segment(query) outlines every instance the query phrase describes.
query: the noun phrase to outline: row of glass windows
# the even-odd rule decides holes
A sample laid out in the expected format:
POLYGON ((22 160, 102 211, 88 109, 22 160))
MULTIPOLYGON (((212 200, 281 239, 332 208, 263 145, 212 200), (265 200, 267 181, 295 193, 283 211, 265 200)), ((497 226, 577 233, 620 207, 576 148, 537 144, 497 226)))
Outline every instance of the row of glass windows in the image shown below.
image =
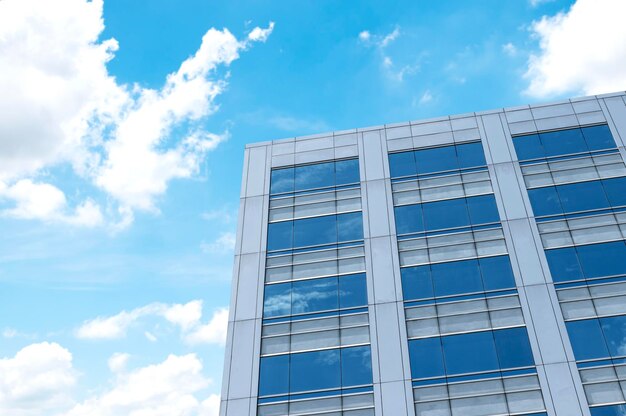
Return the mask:
POLYGON ((389 154, 390 173, 392 178, 411 176, 447 171, 470 168, 486 165, 484 153, 482 146, 480 142, 475 142, 463 144, 430 148, 398 153, 393 153, 389 154))
POLYGON ((581 369, 580 374, 587 399, 590 405, 602 405, 612 403, 626 403, 626 365, 622 364, 618 365, 605 365, 581 369))
POLYGON ((538 188, 528 190, 529 197, 532 205, 535 216, 546 216, 567 213, 602 209, 626 205, 626 177, 619 177, 621 178, 605 179, 597 181, 580 182, 576 183, 538 188))
POLYGON ((357 307, 367 305, 367 291, 365 273, 348 275, 298 281, 275 284, 265 286, 263 317, 271 317, 310 313, 357 307))
POLYGON ((272 223, 268 225, 268 235, 267 250, 270 251, 337 243, 339 242, 363 240, 363 224, 361 211, 343 214, 331 215, 272 223))
POLYGON ((482 195, 473 197, 453 199, 420 204, 399 206, 394 208, 396 224, 396 230, 399 235, 404 234, 435 230, 446 229, 499 222, 499 216, 495 199, 493 195, 482 195))
POLYGON ((411 372, 413 379, 431 378, 464 374, 485 372, 516 368, 534 366, 534 362, 526 328, 512 328, 492 331, 486 331, 455 335, 410 340, 409 345, 411 372))
POLYGON ((316 397, 312 399, 306 398, 279 403, 274 402, 262 404, 258 407, 258 416, 272 416, 305 415, 313 414, 317 416, 374 416, 374 400, 373 393, 347 390, 334 394, 323 397, 316 397))
POLYGON ((605 406, 591 408, 591 416, 622 416, 626 415, 626 404, 621 404, 617 405, 605 406))
POLYGON ((602 277, 626 274, 626 245, 624 241, 610 242, 555 249, 545 250, 546 255, 552 277, 554 282, 563 282, 584 279, 590 279, 602 277))
POLYGON ((508 255, 474 259, 402 268, 401 273, 404 300, 422 299, 504 289, 515 287, 515 282, 508 255))
POLYGON ((582 245, 622 239, 626 239, 626 212, 617 212, 605 214, 578 216, 564 219, 538 222, 538 227, 545 250, 546 249, 575 245, 582 245))
POLYGON ((281 395, 300 392, 342 388, 372 384, 371 353, 369 346, 361 346, 346 348, 325 350, 265 357, 261 357, 259 396, 276 395, 281 395))
POLYGON ((271 177, 270 194, 288 193, 293 192, 359 183, 360 179, 359 172, 359 164, 358 159, 347 159, 292 167, 272 170, 271 177))
POLYGON ((607 125, 601 125, 578 128, 568 129, 514 137, 513 141, 519 161, 533 159, 551 157, 562 155, 602 150, 616 147, 615 142, 607 125))
POLYGON ((597 282, 601 284, 584 284, 580 286, 559 289, 557 293, 561 306, 565 320, 594 318, 600 316, 605 316, 621 314, 626 314, 626 283, 625 278, 617 278, 620 280, 614 279, 603 279, 597 282))
POLYGON ((613 357, 611 358, 626 357, 626 315, 619 316, 607 317, 566 322, 568 332, 576 360, 587 360, 613 357))

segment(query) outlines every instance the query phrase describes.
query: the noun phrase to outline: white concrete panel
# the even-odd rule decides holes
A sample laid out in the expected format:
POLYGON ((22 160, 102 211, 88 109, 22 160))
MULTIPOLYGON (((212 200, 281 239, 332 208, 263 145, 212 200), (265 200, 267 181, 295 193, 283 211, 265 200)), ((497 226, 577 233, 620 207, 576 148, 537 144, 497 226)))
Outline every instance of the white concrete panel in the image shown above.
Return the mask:
POLYGON ((242 254, 247 253, 252 253, 260 251, 262 246, 261 239, 261 229, 264 215, 263 208, 263 196, 255 196, 257 197, 246 198, 244 210, 242 241, 242 254))
POLYGON ((445 132, 414 137, 413 138, 413 144, 415 148, 443 145, 453 144, 454 140, 453 132, 445 132))
POLYGON ((249 155, 249 149, 245 149, 244 153, 244 157, 242 171, 242 178, 240 192, 240 198, 245 198, 246 194, 247 177, 248 173, 249 155))
POLYGON ((543 363, 548 364, 564 362, 567 360, 563 343, 562 335, 555 314, 555 308, 559 308, 558 302, 556 306, 549 295, 547 285, 533 285, 524 287, 529 308, 543 363))
POLYGON ((243 238, 243 222, 245 210, 245 205, 246 199, 242 197, 239 202, 239 207, 237 215, 237 229, 236 233, 235 254, 236 255, 241 253, 242 242, 243 238))
POLYGON ((508 123, 513 123, 527 121, 532 120, 533 116, 530 109, 520 109, 522 110, 508 111, 505 110, 505 116, 508 123))
POLYGON ((587 414, 583 412, 581 404, 581 398, 577 395, 569 368, 567 363, 558 363, 547 365, 544 367, 547 380, 550 387, 550 392, 552 396, 555 408, 555 416, 582 416, 587 414))
POLYGON ((525 121, 521 122, 509 123, 508 126, 512 135, 515 135, 531 133, 535 133, 537 130, 534 120, 529 121, 525 121))
POLYGON ((279 167, 290 166, 295 164, 295 156, 292 152, 291 154, 287 154, 275 156, 272 156, 271 166, 274 168, 279 167))
POLYGON ((577 114, 577 116, 580 125, 585 125, 599 123, 603 123, 607 121, 604 115, 600 110, 596 112, 583 113, 577 114))
POLYGON ((379 367, 381 383, 396 381, 402 381, 406 378, 404 374, 401 345, 401 341, 399 335, 399 325, 405 322, 400 323, 398 319, 396 304, 394 303, 375 304, 376 314, 377 339, 379 367))
POLYGON ((387 236, 391 234, 390 226, 388 218, 388 197, 386 193, 387 189, 386 190, 385 180, 379 180, 369 181, 365 183, 367 190, 367 194, 366 207, 362 207, 368 211, 369 233, 369 237, 387 236))
POLYGON ((408 124, 404 126, 386 128, 386 134, 387 140, 392 140, 401 138, 412 137, 411 129, 410 125, 408 124))
MULTIPOLYGON (((379 358, 377 336, 376 311, 374 305, 368 305, 369 320, 369 324, 371 345, 372 369, 372 375, 374 384, 380 383, 380 367, 379 358)), ((370 299, 373 297, 370 295, 371 289, 371 283, 368 277, 368 298, 370 299)))
POLYGON ((411 127, 412 135, 414 136, 429 135, 446 132, 451 132, 452 129, 450 121, 448 119, 444 120, 417 124, 412 124, 411 127))
POLYGON ((382 405, 383 415, 396 415, 400 416, 409 415, 414 415, 414 409, 412 413, 407 407, 407 401, 404 381, 392 381, 394 382, 383 383, 381 384, 382 398, 382 405))
POLYGON ((235 400, 229 400, 227 405, 226 416, 251 416, 256 413, 250 413, 251 399, 249 398, 242 398, 235 400))
POLYGON ((273 144, 272 147, 272 156, 282 155, 294 153, 295 151, 295 144, 292 140, 291 142, 286 142, 273 144))
POLYGON ((221 390, 221 398, 225 400, 228 396, 228 391, 230 375, 230 371, 232 356, 232 350, 234 330, 234 322, 229 321, 227 325, 227 333, 225 347, 225 354, 223 368, 223 372, 221 390))
POLYGON ((476 140, 480 140, 480 133, 478 128, 474 128, 470 129, 454 131, 453 133, 454 143, 458 143, 476 140))
POLYGON ((257 302, 260 285, 263 281, 263 276, 259 276, 259 269, 260 253, 241 254, 240 258, 239 275, 237 286, 237 299, 235 313, 235 319, 240 320, 253 319, 257 317, 257 302))
POLYGON ((295 163, 297 164, 318 162, 331 160, 334 159, 334 148, 329 148, 327 149, 304 152, 295 154, 295 163))
POLYGON ((538 365, 543 364, 543 360, 537 337, 536 332, 534 325, 533 319, 527 297, 526 292, 521 288, 518 292, 521 307, 524 320, 529 337, 529 340, 535 364, 538 365))
POLYGON ((568 116, 563 116, 541 119, 535 119, 535 123, 539 131, 555 129, 574 127, 578 126, 578 118, 574 115, 566 115, 568 116))
POLYGON ((335 131, 334 140, 334 146, 338 147, 341 146, 356 145, 357 143, 357 133, 355 132, 343 134, 339 134, 335 131))
POLYGON ((570 102, 565 103, 543 106, 531 107, 531 111, 535 119, 539 119, 555 117, 563 116, 572 115, 574 114, 574 110, 570 102))
POLYGON ((381 130, 375 130, 362 133, 363 147, 362 158, 364 163, 361 165, 364 169, 365 177, 366 180, 375 180, 384 178, 383 158, 388 156, 382 152, 381 134, 381 130))
POLYGON ((268 172, 266 160, 268 147, 257 147, 249 149, 249 158, 247 178, 246 193, 247 197, 262 195, 265 190, 265 186, 266 170, 268 172))
POLYGON ((370 239, 371 255, 371 261, 368 270, 372 270, 373 294, 374 296, 373 303, 392 302, 396 301, 396 291, 395 287, 393 263, 391 258, 392 252, 391 241, 391 237, 378 237, 370 239))
POLYGON ((618 135, 615 139, 619 147, 620 146, 626 146, 626 107, 621 97, 615 97, 613 98, 608 98, 604 100, 613 123, 618 135))
POLYGON ((335 158, 339 159, 358 156, 358 149, 357 145, 351 145, 347 146, 335 147, 335 158))
POLYGON ((235 255, 233 265, 233 270, 231 284, 231 294, 229 310, 228 321, 230 322, 235 320, 235 316, 237 297, 238 284, 239 280, 240 261, 241 255, 235 255))
POLYGON ((333 136, 328 136, 324 137, 312 139, 302 140, 296 140, 295 145, 295 149, 296 153, 324 149, 333 148, 334 144, 333 136))
POLYGON ((395 151, 404 150, 412 150, 413 148, 413 139, 411 138, 402 138, 404 139, 389 140, 387 143, 388 150, 391 152, 395 151))
POLYGON ((520 267, 521 275, 524 285, 531 285, 545 283, 544 275, 538 253, 538 249, 533 236, 529 221, 526 219, 515 219, 507 222, 511 233, 512 241, 507 241, 508 246, 513 246, 515 250, 518 263, 520 267))
POLYGON ((580 101, 573 101, 572 104, 575 113, 586 113, 590 112, 601 111, 601 108, 599 104, 597 99, 592 99, 580 101))
POLYGON ((491 163, 497 164, 495 163, 510 162, 512 159, 508 148, 507 141, 508 140, 505 134, 499 114, 493 114, 491 115, 486 115, 481 117, 484 130, 484 138, 489 148, 492 160, 491 163))
POLYGON ((455 118, 450 120, 452 130, 455 131, 471 129, 477 129, 478 127, 476 117, 472 116, 471 117, 455 118))
POLYGON ((383 415, 382 404, 382 391, 380 383, 375 383, 373 387, 374 393, 374 397, 375 403, 374 401, 375 409, 375 415, 383 415))
POLYGON ((501 197, 497 200, 503 204, 505 216, 501 218, 507 220, 524 218, 528 217, 525 207, 524 202, 518 180, 513 163, 500 163, 493 166, 497 182, 497 191, 501 197))
POLYGON ((251 371, 253 367, 255 336, 255 320, 248 320, 246 321, 239 321, 234 323, 234 332, 232 348, 232 356, 230 370, 230 376, 228 392, 228 399, 246 398, 250 396, 252 378, 251 371))
POLYGON ((540 386, 542 390, 542 394, 544 399, 544 404, 545 404, 548 415, 555 415, 555 410, 552 397, 549 386, 547 378, 545 373, 545 369, 543 365, 541 365, 536 367, 540 386))
POLYGON ((588 404, 587 398, 583 387, 582 382, 579 371, 575 362, 568 362, 569 368, 580 403, 584 416, 591 416, 591 413, 589 409, 588 404))
POLYGON ((221 400, 220 404, 219 415, 220 416, 226 416, 227 412, 227 403, 229 403, 225 400, 221 400))

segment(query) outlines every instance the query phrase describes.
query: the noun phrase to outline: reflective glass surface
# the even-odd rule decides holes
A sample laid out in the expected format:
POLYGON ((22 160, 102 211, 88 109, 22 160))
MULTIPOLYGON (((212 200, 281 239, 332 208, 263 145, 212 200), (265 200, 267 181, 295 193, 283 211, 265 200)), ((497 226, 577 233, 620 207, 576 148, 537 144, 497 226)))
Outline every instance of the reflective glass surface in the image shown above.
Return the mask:
POLYGON ((501 368, 509 368, 524 367, 534 365, 534 361, 527 331, 525 328, 512 328, 493 332, 497 351, 499 364, 501 368))
POLYGON ((293 247, 293 221, 283 221, 285 222, 271 223, 268 226, 268 238, 267 247, 268 251, 285 249, 293 247))
POLYGON ((447 146, 441 147, 419 150, 415 150, 415 157, 418 174, 423 174, 458 169, 458 165, 456 155, 455 146, 447 146))
POLYGON ((470 218, 471 223, 475 225, 478 224, 483 224, 497 222, 499 221, 499 215, 494 195, 483 195, 470 198, 467 198, 467 201, 470 218))
POLYGON ((348 308, 367 305, 367 293, 366 278, 364 273, 343 276, 339 278, 339 308, 348 308))
POLYGON ((392 178, 427 174, 482 166, 486 165, 483 147, 480 142, 469 143, 416 150, 398 153, 393 153, 389 154, 390 171, 392 178))
POLYGON ((448 375, 495 370, 499 368, 497 355, 492 331, 480 332, 442 337, 442 341, 444 352, 446 371, 448 375))
POLYGON ((606 194, 610 203, 612 207, 622 206, 626 205, 626 177, 621 177, 617 178, 603 180, 603 187, 606 194))
POLYGON ((330 187, 348 184, 358 183, 360 180, 358 159, 348 159, 312 164, 287 168, 273 169, 271 172, 270 193, 275 194, 306 190, 310 189, 330 187))
POLYGON ((423 204, 424 225, 427 230, 434 230, 466 226, 470 224, 468 215, 467 204, 464 197, 458 199, 454 199, 428 203, 423 204))
POLYGON ((301 219, 294 221, 294 247, 301 247, 325 244, 332 243, 337 241, 337 220, 335 215, 330 215, 318 217, 301 219))
POLYGON ((360 182, 359 165, 358 159, 349 159, 347 160, 335 161, 335 185, 342 185, 356 183, 360 182))
POLYGON ((462 144, 456 146, 456 151, 458 159, 458 164, 461 169, 487 165, 486 163, 484 152, 482 146, 480 142, 476 142, 474 143, 462 144))
POLYGON ((332 388, 337 388, 341 386, 340 352, 337 348, 330 350, 316 351, 293 354, 290 355, 290 392, 294 392, 332 388))
POLYGON ((533 135, 528 135, 517 137, 513 139, 514 146, 519 160, 527 160, 532 159, 541 158, 545 157, 545 152, 544 150, 538 134, 531 134, 533 135))
POLYGON ((394 209, 395 214, 396 230, 398 234, 404 234, 424 231, 422 208, 418 203, 417 205, 408 205, 396 207, 394 209))
POLYGON ((259 395, 270 395, 287 393, 289 390, 289 355, 280 355, 282 356, 265 357, 261 358, 260 365, 259 395))
POLYGON ((598 125, 596 126, 584 127, 581 129, 587 144, 587 146, 590 151, 614 148, 617 146, 613 138, 609 129, 608 125, 598 125))
POLYGON ((327 162, 325 163, 320 163, 308 165, 298 166, 295 167, 295 191, 299 191, 308 189, 334 186, 334 162, 327 162))
POLYGON ((432 277, 434 285, 435 296, 445 296, 464 293, 478 292, 483 291, 483 287, 477 259, 470 260, 433 264, 431 266, 432 277))
POLYGON ((554 282, 561 282, 573 280, 577 280, 583 278, 583 274, 578 261, 578 257, 574 247, 546 250, 545 252, 552 277, 554 282))
POLYGON ((416 174, 416 169, 414 153, 413 151, 406 152, 396 153, 389 154, 389 158, 390 168, 391 177, 396 177, 411 176, 416 174))
POLYGON ((442 376, 445 375, 445 371, 443 361, 443 355, 440 337, 412 340, 409 341, 409 345, 411 372, 413 378, 422 378, 442 376))
POLYGON ((434 296, 433 285, 430 270, 430 266, 426 265, 424 266, 420 266, 401 268, 401 272, 403 295, 405 300, 415 299, 430 298, 434 296))
POLYGON ((602 406, 596 407, 592 407, 590 410, 592 416, 622 416, 626 415, 626 404, 619 404, 621 405, 602 406))
POLYGON ((367 385, 372 383, 371 354, 371 350, 369 346, 347 348, 341 349, 341 381, 343 386, 367 385))
POLYGON ((601 358, 610 356, 609 354, 599 321, 595 319, 565 322, 576 360, 583 360, 601 358))
POLYGON ((362 212, 354 212, 352 213, 341 214, 337 215, 337 241, 341 242, 344 241, 351 241, 363 239, 363 229, 362 212))
POLYGON ((307 280, 293 282, 292 295, 292 313, 295 314, 307 313, 326 310, 333 310, 338 309, 338 279, 335 277, 327 278, 307 280))
POLYGON ((507 256, 498 256, 478 259, 482 276, 484 289, 488 291, 515 287, 515 281, 509 257, 507 256))
POLYGON ((287 168, 283 169, 276 169, 272 170, 271 175, 271 180, 270 193, 272 194, 290 192, 294 192, 294 168, 287 168))
POLYGON ((545 187, 528 190, 530 200, 535 216, 543 216, 559 214, 563 212, 555 186, 548 186, 550 187, 545 187))
POLYGON ((556 156, 569 153, 578 153, 588 151, 584 138, 580 129, 576 128, 574 129, 569 129, 543 133, 539 134, 542 143, 547 157, 556 156))
POLYGON ((562 207, 564 212, 570 212, 583 211, 595 209, 606 208, 609 204, 600 181, 591 181, 562 185, 556 187, 562 207))
POLYGON ((598 277, 622 274, 626 274, 626 244, 622 241, 597 244, 585 245, 577 246, 576 249, 583 272, 586 278, 598 277))
POLYGON ((600 323, 608 347, 609 353, 612 357, 626 356, 626 315, 618 316, 600 318, 600 323))

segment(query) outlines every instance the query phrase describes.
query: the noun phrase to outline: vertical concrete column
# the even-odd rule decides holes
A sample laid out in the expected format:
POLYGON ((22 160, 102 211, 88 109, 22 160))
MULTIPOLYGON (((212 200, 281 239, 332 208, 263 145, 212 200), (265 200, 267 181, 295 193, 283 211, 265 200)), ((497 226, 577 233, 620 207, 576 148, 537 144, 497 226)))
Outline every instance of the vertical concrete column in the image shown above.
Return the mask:
MULTIPOLYGON (((487 161, 511 259, 524 314, 548 412, 552 416, 589 416, 588 407, 567 334, 560 308, 526 190, 515 152, 507 120, 507 115, 503 111, 479 115, 479 127, 487 156, 487 161)), ((517 126, 526 124, 530 126, 536 125, 530 109, 514 110, 514 119, 517 126)))
POLYGON ((361 175, 363 198, 363 209, 370 320, 374 384, 377 415, 402 416, 414 416, 405 319, 401 293, 399 264, 395 232, 395 223, 392 216, 393 206, 386 145, 385 132, 383 127, 359 131, 359 142, 361 175))
POLYGON ((600 99, 600 105, 609 125, 613 136, 623 158, 626 162, 626 95, 620 94, 622 95, 609 97, 600 99))

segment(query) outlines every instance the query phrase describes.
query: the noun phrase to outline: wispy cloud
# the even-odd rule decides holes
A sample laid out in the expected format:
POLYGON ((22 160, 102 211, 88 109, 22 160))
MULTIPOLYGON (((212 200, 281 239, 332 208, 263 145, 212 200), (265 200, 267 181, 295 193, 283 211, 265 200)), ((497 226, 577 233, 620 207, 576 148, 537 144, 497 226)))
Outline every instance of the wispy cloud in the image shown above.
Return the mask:
POLYGON ((231 232, 224 232, 219 235, 213 242, 209 243, 202 243, 201 246, 202 251, 206 253, 216 254, 220 254, 231 253, 235 247, 236 239, 235 233, 231 232))
POLYGON ((517 48, 513 43, 509 42, 507 43, 502 45, 502 51, 507 55, 511 57, 512 57, 516 56, 518 52, 517 48))
MULTIPOLYGON (((396 82, 402 82, 407 75, 411 75, 417 73, 420 68, 419 61, 409 64, 405 63, 397 64, 389 52, 388 47, 401 36, 400 26, 396 26, 392 31, 386 34, 373 34, 368 30, 361 31, 358 36, 359 41, 368 47, 372 47, 376 50, 380 57, 381 66, 389 79, 396 82)), ((406 58, 401 60, 406 62, 406 58)))

